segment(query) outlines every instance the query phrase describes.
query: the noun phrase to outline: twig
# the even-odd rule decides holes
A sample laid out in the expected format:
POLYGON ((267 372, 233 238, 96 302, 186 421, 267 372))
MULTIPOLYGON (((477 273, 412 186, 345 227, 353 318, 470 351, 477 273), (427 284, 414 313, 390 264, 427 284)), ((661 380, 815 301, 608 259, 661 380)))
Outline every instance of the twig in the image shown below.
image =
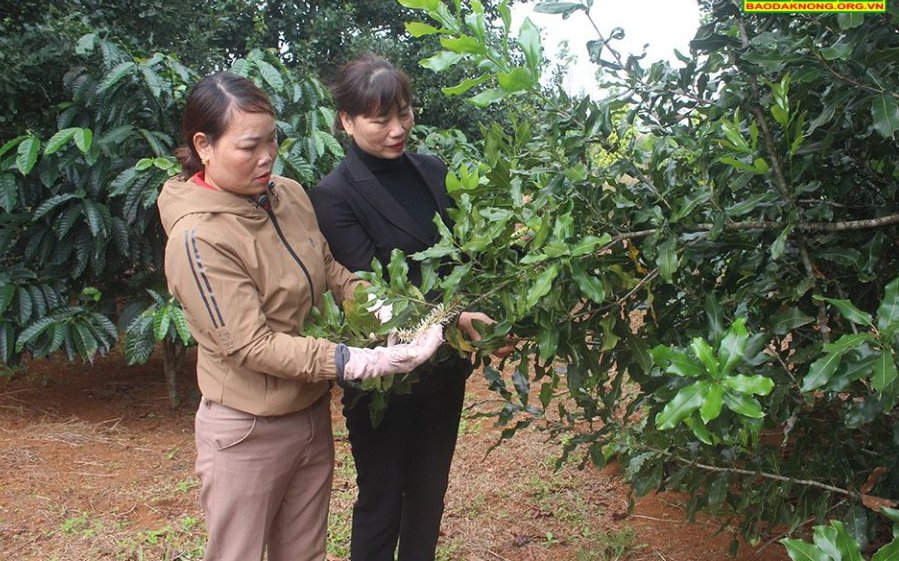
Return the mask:
POLYGON ((22 388, 15 390, 11 391, 0 394, 0 398, 8 397, 9 396, 20 393, 32 391, 36 391, 38 389, 36 388, 22 388))
POLYGON ((632 518, 638 518, 650 520, 654 521, 671 523, 674 522, 678 522, 675 520, 667 519, 663 519, 659 518, 636 514, 631 515, 632 518))
POLYGON ((487 548, 486 552, 493 556, 502 561, 512 561, 507 558, 487 548))
MULTIPOLYGON (((827 62, 820 54, 818 51, 813 51, 813 54, 819 63, 823 65, 829 72, 839 79, 848 83, 855 87, 874 94, 884 94, 889 93, 884 89, 879 89, 863 83, 859 82, 839 73, 831 66, 827 62)), ((899 94, 895 92, 889 92, 895 97, 899 98, 899 94)))
POLYGON ((614 302, 610 304, 597 309, 584 312, 571 316, 575 320, 585 317, 592 317, 610 310, 621 307, 643 287, 659 275, 659 269, 656 268, 640 280, 636 286, 626 294, 614 302))

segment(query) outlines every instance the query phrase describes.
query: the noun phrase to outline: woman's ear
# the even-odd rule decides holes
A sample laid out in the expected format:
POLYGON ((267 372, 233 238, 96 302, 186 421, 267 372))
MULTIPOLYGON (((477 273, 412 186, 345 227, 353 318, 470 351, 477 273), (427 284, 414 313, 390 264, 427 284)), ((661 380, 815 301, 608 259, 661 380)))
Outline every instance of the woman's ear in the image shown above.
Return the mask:
POLYGON ((338 114, 342 127, 349 136, 353 137, 353 119, 349 116, 347 112, 342 111, 338 113, 338 114))
POLYGON ((201 161, 205 164, 209 159, 210 154, 212 150, 212 146, 207 135, 201 132, 198 132, 193 135, 192 141, 197 152, 200 157, 201 161))

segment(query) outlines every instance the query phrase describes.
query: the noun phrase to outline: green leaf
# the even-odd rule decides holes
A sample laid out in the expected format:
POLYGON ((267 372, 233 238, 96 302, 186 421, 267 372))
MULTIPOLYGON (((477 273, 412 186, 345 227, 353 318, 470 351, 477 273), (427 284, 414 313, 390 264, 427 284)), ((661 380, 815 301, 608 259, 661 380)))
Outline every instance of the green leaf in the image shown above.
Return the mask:
POLYGON ((817 253, 818 259, 825 259, 843 266, 858 268, 862 266, 863 255, 857 250, 849 248, 834 248, 829 250, 825 250, 817 253))
POLYGON ((59 317, 55 315, 51 315, 38 318, 26 326, 19 334, 16 341, 16 351, 22 351, 26 345, 35 341, 40 335, 54 324, 59 321, 59 317))
POLYGON ((837 352, 829 353, 815 361, 811 365, 808 373, 803 379, 800 387, 800 391, 807 392, 817 389, 827 384, 831 379, 839 366, 843 353, 837 352))
POLYGON ((714 445, 714 440, 710 432, 703 422, 694 415, 685 418, 684 422, 692 431, 698 440, 708 445, 714 445))
POLYGON ((12 213, 17 205, 18 199, 18 188, 14 174, 2 173, 0 176, 0 208, 7 212, 12 213))
POLYGON ((510 93, 529 90, 537 83, 531 71, 525 68, 517 67, 508 72, 503 72, 497 73, 497 80, 501 88, 510 93))
POLYGON ((399 4, 407 8, 423 10, 433 9, 433 2, 428 0, 398 0, 399 4))
POLYGON ((29 136, 18 145, 16 161, 16 165, 23 176, 28 174, 33 168, 36 163, 40 150, 41 144, 40 140, 34 136, 29 136))
POLYGON ((719 365, 714 355, 714 351, 707 341, 699 337, 695 337, 691 343, 691 348, 696 356, 703 364, 708 372, 713 378, 717 378, 719 374, 719 365))
POLYGON ((656 259, 656 263, 659 269, 660 274, 665 281, 672 283, 673 275, 678 266, 677 247, 677 238, 671 237, 662 242, 658 247, 658 255, 656 259))
POLYGON ((130 365, 145 363, 150 357, 155 347, 155 341, 151 335, 152 327, 152 318, 145 315, 140 315, 131 322, 126 329, 124 348, 124 354, 126 359, 126 363, 130 365))
POLYGON ((470 79, 465 79, 455 86, 445 87, 440 90, 447 95, 459 95, 465 93, 474 87, 486 82, 491 76, 484 74, 476 78, 470 79))
POLYGON ((794 224, 790 224, 780 233, 772 245, 770 250, 772 259, 775 260, 779 259, 783 254, 785 250, 787 240, 794 228, 794 224))
POLYGON ((76 54, 80 56, 88 54, 93 51, 97 37, 95 33, 89 33, 81 36, 78 40, 76 46, 76 54))
POLYGON ((833 541, 837 549, 841 561, 863 561, 858 542, 846 530, 842 522, 838 520, 832 520, 831 525, 835 530, 835 538, 833 541))
POLYGON ((899 539, 894 539, 892 542, 881 548, 872 556, 871 561, 899 561, 899 539))
POLYGON ((893 508, 887 507, 881 507, 880 512, 882 514, 890 520, 895 524, 899 524, 899 510, 893 508))
POLYGON ((790 558, 794 561, 833 561, 829 556, 814 545, 810 544, 798 539, 783 539, 781 541, 784 545, 790 558))
POLYGON ((75 331, 75 343, 80 355, 82 359, 91 360, 96 354, 99 348, 99 342, 89 327, 84 322, 77 322, 73 324, 75 331))
POLYGON ((569 251, 571 256, 583 256, 594 252, 598 246, 605 246, 611 241, 611 237, 608 233, 598 237, 590 235, 582 237, 578 242, 572 244, 569 251))
POLYGON ((551 291, 553 282, 557 276, 559 271, 558 264, 554 263, 545 269, 538 277, 528 291, 526 299, 526 308, 533 308, 541 298, 551 291))
POLYGON ((31 218, 32 221, 35 222, 54 209, 67 201, 79 198, 73 193, 66 193, 64 194, 56 195, 43 202, 34 212, 31 218))
POLYGON ((710 384, 708 381, 702 380, 690 384, 680 389, 671 401, 667 403, 656 419, 656 425, 659 430, 667 430, 673 428, 679 423, 703 405, 703 397, 708 391, 710 384))
POLYGON ((581 3, 573 2, 539 2, 534 7, 535 12, 551 14, 563 14, 563 16, 569 15, 575 11, 580 10, 587 11, 587 7, 581 3))
POLYGON ((884 349, 876 359, 873 366, 872 386, 878 391, 881 392, 891 384, 897 377, 897 369, 893 355, 889 349, 884 349))
POLYGON ((784 335, 792 330, 815 321, 815 318, 804 313, 796 307, 790 307, 789 309, 773 316, 770 323, 771 329, 774 334, 780 335, 784 335))
POLYGON ((764 418, 764 413, 760 404, 755 398, 741 394, 737 394, 730 392, 725 392, 724 397, 725 405, 733 412, 751 418, 764 418))
POLYGON ((106 229, 104 221, 98 203, 87 199, 83 200, 83 211, 92 236, 97 237, 104 233, 106 229))
POLYGON ((283 91, 284 87, 284 81, 278 70, 271 64, 264 60, 259 59, 255 63, 263 79, 271 88, 277 92, 283 91))
POLYGON ((411 22, 405 22, 405 30, 411 35, 416 38, 428 35, 440 33, 441 30, 431 25, 422 22, 415 21, 411 22))
POLYGON ((877 310, 878 319, 877 324, 879 330, 884 331, 888 329, 899 331, 899 276, 888 284, 885 288, 883 299, 877 310))
POLYGON ((485 107, 491 104, 499 101, 505 98, 507 94, 506 91, 501 88, 491 88, 481 92, 472 98, 471 97, 471 102, 478 107, 485 107))
POLYGON ((146 63, 145 63, 138 66, 145 83, 149 89, 151 94, 154 98, 158 98, 162 95, 163 79, 146 63))
POLYGON ((814 295, 813 298, 816 301, 824 301, 836 307, 842 316, 851 322, 856 324, 869 326, 873 325, 873 319, 871 315, 856 308, 850 300, 846 299, 838 299, 828 298, 818 295, 814 295))
POLYGON ((1 157, 16 147, 22 142, 26 139, 32 135, 22 135, 7 141, 0 146, 0 157, 1 157))
POLYGON ((756 209, 760 204, 771 201, 771 195, 767 193, 750 196, 740 201, 735 204, 725 208, 725 212, 727 216, 732 218, 746 214, 756 209))
POLYGON ((444 37, 440 39, 441 45, 449 51, 460 54, 476 54, 484 51, 484 46, 477 38, 463 35, 456 37, 444 37))
POLYGON ((841 13, 837 14, 837 19, 840 29, 844 31, 855 28, 863 24, 865 20, 865 13, 849 12, 851 13, 841 13))
POLYGON ((29 292, 22 287, 17 292, 19 303, 19 311, 18 320, 19 324, 24 324, 31 319, 34 307, 29 292))
POLYGON ((13 299, 17 290, 16 285, 10 284, 0 285, 0 317, 7 310, 13 299))
POLYGON ((675 350, 662 345, 658 345, 649 351, 655 363, 659 365, 666 372, 684 377, 693 378, 699 378, 705 371, 702 364, 691 358, 684 352, 675 350))
POLYGON ((731 326, 719 346, 718 353, 718 357, 721 364, 721 375, 728 375, 744 358, 746 346, 749 336, 744 324, 745 318, 738 318, 731 326))
POLYGON ((759 375, 747 376, 743 375, 727 376, 722 381, 723 385, 728 389, 741 394, 756 395, 768 395, 774 387, 774 382, 770 378, 759 375))
POLYGON ((823 48, 820 52, 822 57, 828 61, 837 60, 846 60, 851 55, 852 49, 852 45, 847 43, 838 42, 830 47, 823 48))
POLYGON ((605 287, 602 279, 587 273, 579 262, 572 260, 571 262, 572 276, 581 292, 588 298, 594 302, 601 303, 605 300, 605 287))
POLYGON ((119 64, 108 73, 98 87, 97 92, 100 94, 104 93, 115 85, 126 76, 133 71, 136 66, 135 62, 127 61, 119 64))
POLYGON ((899 130, 899 107, 892 92, 886 92, 872 97, 872 107, 873 127, 880 135, 886 138, 893 138, 896 131, 899 130))
POLYGON ((560 330, 555 324, 548 326, 542 326, 538 334, 537 338, 539 355, 542 362, 546 362, 553 358, 558 347, 560 330))
POLYGON ((643 339, 632 333, 628 330, 626 333, 627 348, 631 349, 634 361, 637 366, 644 375, 648 375, 653 365, 653 358, 643 339))
POLYGON ((617 345, 620 338, 614 329, 617 322, 615 315, 609 314, 600 321, 603 333, 602 338, 603 343, 598 352, 605 352, 614 349, 617 345))
POLYGON ((74 135, 74 140, 76 145, 81 152, 86 155, 91 149, 93 134, 92 130, 87 128, 78 128, 74 135))
POLYGON ((716 384, 710 384, 707 391, 703 396, 703 402, 700 408, 700 416, 705 424, 717 418, 720 414, 723 407, 724 388, 720 385, 716 384))
POLYGON ((718 161, 740 170, 750 172, 756 174, 763 174, 767 172, 769 168, 766 162, 762 158, 757 158, 751 165, 735 158, 728 156, 723 156, 718 158, 718 161))
POLYGON ((442 51, 433 56, 422 60, 419 63, 422 67, 427 68, 435 72, 442 72, 454 65, 464 58, 465 55, 448 51, 442 51))
POLYGON ((164 307, 157 310, 153 318, 153 333, 155 341, 162 341, 167 336, 169 327, 171 323, 171 318, 166 307, 164 307))
POLYGON ((184 316, 182 308, 178 304, 173 298, 173 302, 169 308, 169 314, 178 336, 185 347, 191 344, 192 339, 187 322, 184 316))
POLYGON ((542 61, 542 48, 540 30, 529 18, 526 17, 519 30, 518 41, 524 54, 526 63, 532 74, 532 78, 538 76, 539 71, 542 61))
POLYGON ((861 333, 848 333, 843 335, 838 339, 832 343, 828 343, 823 346, 823 351, 827 353, 838 353, 843 354, 850 350, 856 349, 865 343, 874 342, 874 337, 869 333, 863 332, 861 333))
POLYGON ((79 127, 69 127, 58 131, 49 139, 45 148, 44 153, 46 155, 52 154, 56 152, 66 144, 71 141, 79 127))

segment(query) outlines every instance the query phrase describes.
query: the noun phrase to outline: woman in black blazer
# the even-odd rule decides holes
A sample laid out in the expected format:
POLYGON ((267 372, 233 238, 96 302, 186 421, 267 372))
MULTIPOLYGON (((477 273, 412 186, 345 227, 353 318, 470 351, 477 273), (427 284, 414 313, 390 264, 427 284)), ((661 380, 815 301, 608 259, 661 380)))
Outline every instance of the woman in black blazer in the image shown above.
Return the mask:
MULTIPOLYGON (((383 58, 367 54, 345 65, 333 90, 340 124, 352 139, 344 161, 309 192, 319 224, 336 259, 351 271, 370 270, 373 257, 386 266, 393 248, 400 248, 407 255, 426 249, 440 239, 433 218, 436 212, 448 223, 447 208, 451 203, 445 187, 447 168, 439 158, 405 152, 406 142, 414 121, 408 77, 383 58)), ((369 418, 367 394, 345 387, 343 403, 357 475, 358 494, 353 513, 351 544, 351 561, 393 561, 398 542, 398 561, 429 561, 434 559, 450 466, 456 442, 466 382, 473 364, 450 349, 443 360, 423 367, 410 395, 393 395, 381 424, 374 428, 369 418)), ((471 321, 492 322, 485 314, 464 312, 458 324, 470 339, 480 338, 471 321)), ((418 286, 422 280, 418 263, 409 259, 409 279, 418 286)))

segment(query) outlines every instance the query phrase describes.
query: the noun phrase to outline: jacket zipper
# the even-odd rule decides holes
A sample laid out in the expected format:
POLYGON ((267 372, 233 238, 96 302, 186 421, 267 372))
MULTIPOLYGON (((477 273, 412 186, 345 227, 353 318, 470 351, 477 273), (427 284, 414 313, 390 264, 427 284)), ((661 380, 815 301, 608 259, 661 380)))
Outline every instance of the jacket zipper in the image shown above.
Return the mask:
POLYGON ((254 203, 265 211, 272 223, 278 236, 295 262, 300 266, 308 282, 310 289, 311 298, 310 307, 315 307, 316 298, 315 297, 315 291, 311 276, 307 268, 285 237, 272 208, 271 203, 267 195, 263 194, 256 200, 251 199, 254 203))

